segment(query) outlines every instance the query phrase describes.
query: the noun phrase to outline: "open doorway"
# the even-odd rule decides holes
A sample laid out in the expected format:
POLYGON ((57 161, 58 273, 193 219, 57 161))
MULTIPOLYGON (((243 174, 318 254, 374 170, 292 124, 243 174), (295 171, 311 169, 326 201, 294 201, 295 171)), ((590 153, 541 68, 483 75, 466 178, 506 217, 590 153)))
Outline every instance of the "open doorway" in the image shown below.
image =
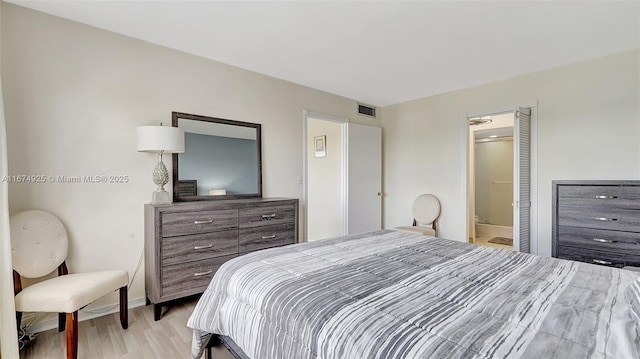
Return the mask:
POLYGON ((309 241, 349 234, 362 233, 381 229, 382 145, 380 127, 351 123, 346 119, 331 116, 305 110, 303 118, 304 185, 303 206, 306 212, 304 216, 304 239, 309 241))
MULTIPOLYGON (((508 233, 512 232, 512 250, 527 253, 537 253, 537 184, 536 176, 537 150, 536 138, 537 134, 537 105, 532 105, 527 107, 518 107, 490 113, 467 115, 464 120, 464 136, 466 145, 464 170, 466 183, 466 206, 469 242, 474 242, 478 233, 494 237, 508 237, 508 233), (508 227, 502 232, 481 232, 487 228, 476 228, 476 194, 481 190, 476 188, 475 179, 476 175, 475 166, 476 146, 475 131, 484 129, 480 126, 493 123, 494 128, 508 128, 513 121, 513 153, 513 165, 512 202, 510 203, 512 210, 513 225, 511 231, 508 227), (505 123, 500 123, 501 115, 505 115, 505 123)), ((508 180, 495 177, 488 184, 496 187, 509 185, 508 180)), ((496 194, 491 194, 487 189, 490 197, 501 197, 496 194)), ((500 133, 489 134, 498 138, 500 133)), ((503 207, 502 213, 509 213, 503 207)), ((478 217, 478 222, 484 219, 478 217)), ((503 189, 505 193, 510 191, 503 189)))
POLYGON ((306 154, 307 173, 306 202, 307 208, 306 225, 307 241, 339 236, 345 234, 344 193, 344 122, 317 117, 307 117, 306 136, 307 149, 306 154))
POLYGON ((468 148, 469 168, 469 212, 473 221, 470 231, 470 242, 480 245, 508 249, 513 249, 513 243, 514 233, 513 229, 514 217, 513 205, 514 201, 514 152, 517 152, 514 143, 514 126, 515 112, 503 113, 503 114, 474 117, 469 119, 469 136, 470 140, 468 148))

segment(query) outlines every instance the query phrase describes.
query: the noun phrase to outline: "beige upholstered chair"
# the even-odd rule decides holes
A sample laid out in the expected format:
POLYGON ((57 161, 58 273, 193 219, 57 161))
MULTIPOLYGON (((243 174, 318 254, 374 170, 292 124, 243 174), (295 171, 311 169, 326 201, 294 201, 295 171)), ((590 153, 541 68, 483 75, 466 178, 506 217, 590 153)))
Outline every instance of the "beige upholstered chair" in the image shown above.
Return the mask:
POLYGON ((65 330, 66 322, 70 323, 66 329, 66 348, 67 358, 77 358, 78 324, 78 310, 105 295, 119 289, 120 299, 120 321, 123 329, 127 329, 128 323, 127 285, 129 280, 127 271, 116 270, 74 274, 69 274, 65 262, 68 249, 68 238, 65 228, 58 218, 47 212, 36 210, 29 210, 12 215, 10 220, 14 279, 15 305, 18 327, 20 327, 22 312, 59 312, 59 331, 65 330), (57 268, 58 276, 29 286, 23 289, 21 283, 21 277, 36 278, 46 276, 57 268))
POLYGON ((420 233, 425 235, 436 236, 437 232, 436 222, 440 214, 441 207, 438 198, 432 194, 422 194, 414 201, 412 210, 414 219, 412 226, 406 226, 396 227, 397 230, 420 233))

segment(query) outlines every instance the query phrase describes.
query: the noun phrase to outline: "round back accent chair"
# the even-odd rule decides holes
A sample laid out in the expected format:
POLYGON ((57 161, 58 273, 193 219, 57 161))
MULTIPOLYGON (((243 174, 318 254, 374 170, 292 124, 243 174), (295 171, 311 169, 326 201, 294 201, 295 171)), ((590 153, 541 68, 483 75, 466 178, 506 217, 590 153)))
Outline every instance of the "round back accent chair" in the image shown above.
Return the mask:
POLYGON ((10 217, 15 304, 18 329, 21 324, 22 312, 59 312, 59 331, 65 330, 66 322, 70 322, 66 332, 66 358, 71 359, 77 358, 78 326, 78 310, 98 299, 118 289, 120 297, 120 320, 123 330, 128 328, 128 300, 127 287, 129 279, 127 270, 115 270, 73 274, 69 274, 65 261, 68 253, 68 237, 64 226, 58 218, 47 212, 36 210, 27 210, 10 217), (46 279, 22 289, 21 277, 32 278, 44 277, 57 269, 58 277, 46 279))
POLYGON ((419 233, 435 237, 437 234, 437 227, 436 223, 441 211, 441 206, 437 197, 432 194, 423 194, 417 197, 413 203, 412 212, 414 217, 412 226, 406 226, 396 227, 395 229, 403 231, 419 233))

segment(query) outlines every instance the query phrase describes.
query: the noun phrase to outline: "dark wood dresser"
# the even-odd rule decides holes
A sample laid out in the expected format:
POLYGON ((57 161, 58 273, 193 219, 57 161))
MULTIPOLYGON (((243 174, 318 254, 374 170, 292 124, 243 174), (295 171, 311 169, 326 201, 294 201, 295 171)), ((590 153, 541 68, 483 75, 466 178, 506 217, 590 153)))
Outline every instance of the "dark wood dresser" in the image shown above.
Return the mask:
POLYGON ((640 268, 640 181, 553 181, 553 219, 552 256, 554 257, 616 267, 632 266, 640 268))
POLYGON ((164 205, 145 204, 145 290, 148 304, 154 303, 154 320, 160 320, 162 305, 170 301, 201 293, 205 290, 216 271, 224 262, 243 254, 257 250, 291 244, 298 242, 298 199, 258 198, 251 199, 187 202, 164 205))

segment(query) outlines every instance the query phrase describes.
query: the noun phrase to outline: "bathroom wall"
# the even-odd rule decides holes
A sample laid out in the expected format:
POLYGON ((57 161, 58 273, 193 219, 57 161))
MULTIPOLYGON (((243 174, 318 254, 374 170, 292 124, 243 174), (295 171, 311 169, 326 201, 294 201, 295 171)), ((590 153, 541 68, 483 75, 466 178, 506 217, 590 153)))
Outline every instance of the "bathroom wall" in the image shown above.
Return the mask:
POLYGON ((513 139, 507 140, 502 139, 489 142, 475 142, 475 191, 476 195, 475 208, 475 213, 481 223, 485 223, 504 226, 513 226, 513 213, 512 209, 513 197, 513 139))

